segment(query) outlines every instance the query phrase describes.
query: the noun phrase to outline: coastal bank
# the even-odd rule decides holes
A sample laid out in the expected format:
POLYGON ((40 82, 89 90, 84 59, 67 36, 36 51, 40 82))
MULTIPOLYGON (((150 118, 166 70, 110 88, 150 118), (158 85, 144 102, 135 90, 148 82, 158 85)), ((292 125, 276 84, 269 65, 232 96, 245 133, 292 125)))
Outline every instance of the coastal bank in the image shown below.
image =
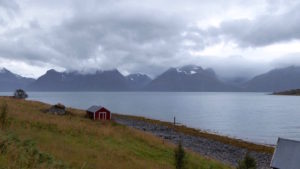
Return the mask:
POLYGON ((136 129, 151 133, 165 140, 176 144, 180 141, 183 145, 185 147, 204 156, 218 160, 223 162, 232 166, 237 166, 238 162, 245 156, 247 152, 255 159, 257 163, 258 169, 269 169, 274 147, 266 145, 262 145, 224 136, 219 135, 212 133, 191 128, 181 125, 174 125, 173 123, 150 119, 142 117, 114 114, 113 119, 118 123, 135 128, 136 129))

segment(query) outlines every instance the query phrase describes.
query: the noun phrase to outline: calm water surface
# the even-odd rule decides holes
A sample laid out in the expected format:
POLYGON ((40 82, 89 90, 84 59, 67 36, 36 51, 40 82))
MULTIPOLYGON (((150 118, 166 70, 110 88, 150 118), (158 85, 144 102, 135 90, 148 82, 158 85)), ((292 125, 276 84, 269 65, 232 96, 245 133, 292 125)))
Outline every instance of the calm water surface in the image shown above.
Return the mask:
MULTIPOLYGON (((92 105, 101 105, 117 113, 143 116, 155 119, 167 121, 173 121, 173 117, 176 116, 177 121, 188 126, 206 130, 242 139, 261 143, 276 144, 277 137, 281 137, 300 140, 300 97, 290 96, 274 96, 263 93, 247 93, 195 92, 191 93, 173 92, 29 92, 29 99, 36 100, 53 104, 59 102, 68 106, 85 109, 92 105)), ((8 95, 12 93, 0 93, 0 95, 8 95)))

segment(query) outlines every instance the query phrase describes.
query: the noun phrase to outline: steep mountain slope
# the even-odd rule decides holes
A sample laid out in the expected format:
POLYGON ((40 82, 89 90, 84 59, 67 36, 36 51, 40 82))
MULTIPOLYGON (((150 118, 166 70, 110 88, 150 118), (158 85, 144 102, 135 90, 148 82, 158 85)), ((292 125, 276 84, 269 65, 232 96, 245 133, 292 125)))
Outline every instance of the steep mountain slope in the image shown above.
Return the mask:
POLYGON ((13 91, 19 88, 23 88, 34 81, 34 79, 28 78, 23 77, 18 75, 11 72, 5 68, 1 69, 0 70, 0 91, 13 91))
POLYGON ((58 72, 54 70, 49 70, 42 76, 29 86, 28 90, 43 91, 125 91, 129 89, 126 78, 117 70, 113 70, 103 71, 98 71, 93 74, 81 74, 77 72, 58 72))
POLYGON ((215 73, 212 69, 204 69, 199 66, 188 65, 178 68, 171 68, 159 76, 146 86, 144 90, 153 91, 236 91, 236 88, 225 84, 220 81, 217 77, 215 73))
POLYGON ((259 92, 274 92, 292 89, 300 88, 300 67, 292 66, 289 67, 277 69, 272 70, 264 74, 259 75, 255 77, 249 81, 243 84, 242 87, 244 91, 259 92))
POLYGON ((131 90, 140 90, 146 86, 146 85, 150 83, 152 79, 148 76, 146 74, 142 74, 138 73, 136 74, 131 74, 126 76, 126 78, 128 82, 128 84, 131 90))

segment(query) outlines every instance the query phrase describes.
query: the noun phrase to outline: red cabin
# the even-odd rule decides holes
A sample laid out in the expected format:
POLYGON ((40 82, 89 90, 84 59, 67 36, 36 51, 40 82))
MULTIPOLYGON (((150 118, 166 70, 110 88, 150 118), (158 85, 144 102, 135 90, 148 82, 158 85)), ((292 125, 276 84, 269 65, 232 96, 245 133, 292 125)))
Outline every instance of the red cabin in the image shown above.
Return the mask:
POLYGON ((87 117, 94 120, 110 120, 111 118, 111 112, 107 109, 101 106, 92 106, 86 111, 87 113, 87 117))

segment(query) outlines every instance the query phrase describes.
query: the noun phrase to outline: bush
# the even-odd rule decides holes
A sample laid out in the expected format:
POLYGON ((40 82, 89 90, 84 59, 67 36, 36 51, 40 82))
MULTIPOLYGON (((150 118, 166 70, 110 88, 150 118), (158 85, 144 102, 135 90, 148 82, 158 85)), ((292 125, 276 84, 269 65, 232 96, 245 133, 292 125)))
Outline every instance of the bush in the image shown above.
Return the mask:
POLYGON ((249 155, 249 153, 246 153, 246 154, 243 160, 239 162, 237 169, 254 169, 258 168, 256 166, 256 160, 249 155))
POLYGON ((26 92, 22 89, 17 89, 14 93, 14 98, 22 99, 26 99, 28 96, 26 92))
POLYGON ((176 169, 184 169, 186 164, 185 157, 185 152, 182 146, 182 144, 183 143, 179 142, 178 146, 175 150, 175 165, 176 169))

